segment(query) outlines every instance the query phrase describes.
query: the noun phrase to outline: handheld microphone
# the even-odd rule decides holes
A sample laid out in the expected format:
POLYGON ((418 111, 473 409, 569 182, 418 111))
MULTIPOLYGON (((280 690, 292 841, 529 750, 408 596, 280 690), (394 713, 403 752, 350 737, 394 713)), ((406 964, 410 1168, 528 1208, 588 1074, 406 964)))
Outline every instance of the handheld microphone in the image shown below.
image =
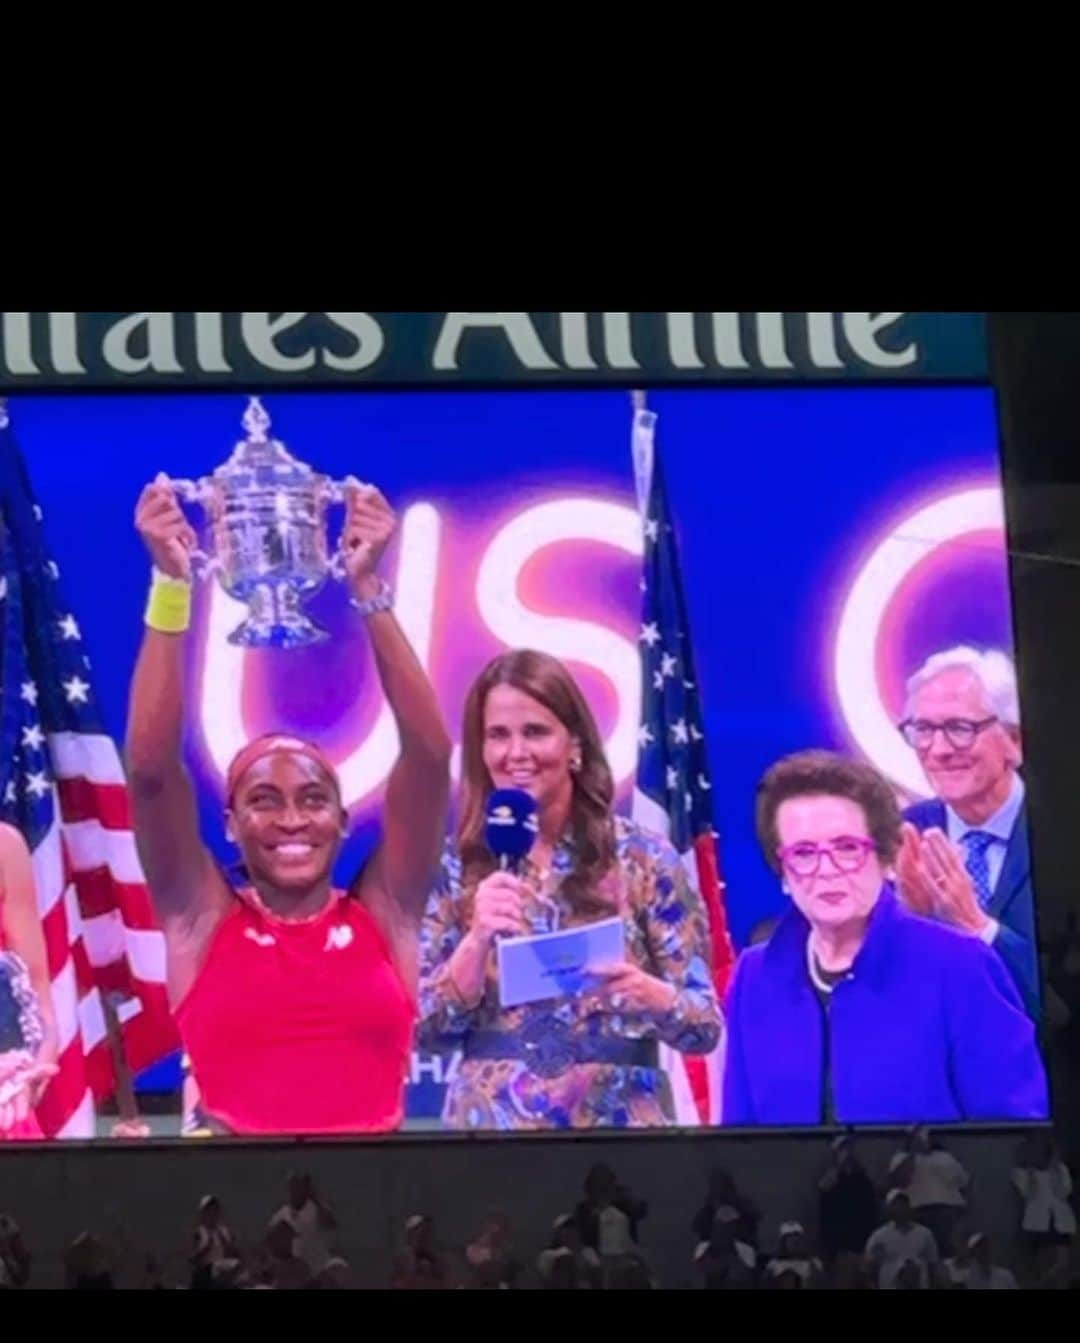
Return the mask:
POLYGON ((498 861, 500 870, 516 874, 537 839, 539 827, 536 801, 528 792, 516 789, 501 789, 491 792, 486 810, 485 843, 498 861))

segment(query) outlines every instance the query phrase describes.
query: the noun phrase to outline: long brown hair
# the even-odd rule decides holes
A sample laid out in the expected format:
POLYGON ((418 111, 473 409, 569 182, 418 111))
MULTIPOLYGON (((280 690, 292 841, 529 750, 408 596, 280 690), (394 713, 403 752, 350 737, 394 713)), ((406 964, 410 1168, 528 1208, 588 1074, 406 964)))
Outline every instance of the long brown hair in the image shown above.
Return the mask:
POLYGON ((611 913, 611 903, 596 890, 615 862, 615 840, 612 807, 616 787, 593 715, 577 683, 562 663, 547 654, 531 650, 515 650, 496 657, 485 667, 471 687, 465 702, 462 739, 462 768, 458 849, 462 864, 462 882, 468 902, 480 881, 496 869, 495 861, 484 841, 486 802, 494 786, 483 759, 485 703, 490 692, 497 685, 508 685, 529 696, 547 708, 580 743, 581 767, 572 777, 570 832, 574 847, 574 867, 561 887, 575 914, 611 913))

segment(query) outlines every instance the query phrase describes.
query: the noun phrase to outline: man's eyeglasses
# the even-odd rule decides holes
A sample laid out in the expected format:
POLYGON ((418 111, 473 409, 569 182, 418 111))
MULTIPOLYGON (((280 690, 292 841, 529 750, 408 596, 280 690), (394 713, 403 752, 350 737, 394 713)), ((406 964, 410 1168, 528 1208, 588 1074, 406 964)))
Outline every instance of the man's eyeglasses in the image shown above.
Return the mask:
POLYGON ((843 836, 823 845, 802 842, 782 847, 778 850, 778 856, 783 866, 793 875, 800 877, 816 876, 820 868, 823 855, 827 854, 836 870, 843 873, 856 873, 864 867, 869 855, 876 847, 874 841, 863 837, 843 836))
POLYGON ((973 745, 978 735, 987 728, 999 721, 996 715, 980 720, 973 720, 957 718, 935 723, 924 719, 907 719, 899 725, 899 730, 908 744, 917 751, 928 750, 932 746, 936 733, 942 732, 950 746, 959 751, 967 750, 973 745))

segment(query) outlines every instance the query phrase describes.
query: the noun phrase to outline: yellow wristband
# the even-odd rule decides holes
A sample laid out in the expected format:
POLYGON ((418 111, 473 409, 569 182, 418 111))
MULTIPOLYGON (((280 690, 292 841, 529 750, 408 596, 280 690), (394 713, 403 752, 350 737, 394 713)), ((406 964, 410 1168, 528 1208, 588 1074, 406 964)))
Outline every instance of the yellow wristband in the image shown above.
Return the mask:
POLYGON ((171 634, 183 633, 189 628, 191 613, 191 584, 184 580, 172 578, 155 569, 153 575, 144 618, 147 626, 159 632, 171 634))

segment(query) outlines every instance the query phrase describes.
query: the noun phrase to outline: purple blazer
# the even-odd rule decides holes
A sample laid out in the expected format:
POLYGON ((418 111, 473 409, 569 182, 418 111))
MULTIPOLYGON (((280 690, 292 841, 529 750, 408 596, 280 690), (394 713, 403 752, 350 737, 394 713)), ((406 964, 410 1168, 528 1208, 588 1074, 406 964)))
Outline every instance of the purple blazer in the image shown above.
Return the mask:
POLYGON ((871 916, 866 938, 847 978, 835 987, 827 1016, 809 981, 806 957, 809 923, 793 906, 767 942, 742 953, 728 996, 723 1124, 727 1125, 815 1125, 821 1123, 825 1046, 829 1046, 836 1119, 841 1124, 1045 1120, 1049 1114, 1047 1084, 1032 1022, 1026 1014, 1007 969, 994 951, 972 936, 910 913, 886 884, 871 916))

